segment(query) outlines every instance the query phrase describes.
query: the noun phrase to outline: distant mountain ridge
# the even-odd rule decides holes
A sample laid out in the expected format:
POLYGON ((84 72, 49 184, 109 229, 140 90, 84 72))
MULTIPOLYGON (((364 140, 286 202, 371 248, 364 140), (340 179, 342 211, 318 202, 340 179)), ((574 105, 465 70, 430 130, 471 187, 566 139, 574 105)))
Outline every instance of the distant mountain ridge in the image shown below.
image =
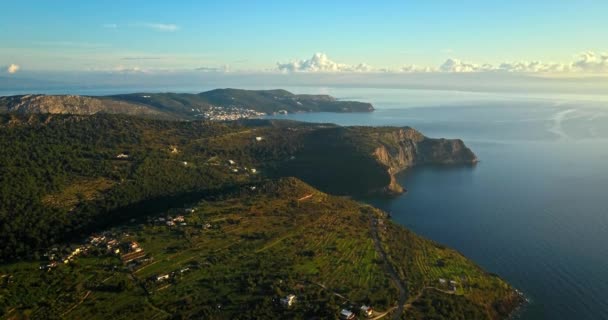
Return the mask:
POLYGON ((219 108, 241 108, 269 114, 276 113, 315 112, 371 112, 375 109, 370 103, 351 101, 343 101, 327 95, 294 94, 283 89, 271 90, 216 89, 196 94, 182 93, 138 93, 103 96, 47 95, 25 95, 0 97, 0 112, 70 114, 90 115, 98 113, 123 114, 169 119, 191 120, 200 117, 202 113, 214 107, 219 108))

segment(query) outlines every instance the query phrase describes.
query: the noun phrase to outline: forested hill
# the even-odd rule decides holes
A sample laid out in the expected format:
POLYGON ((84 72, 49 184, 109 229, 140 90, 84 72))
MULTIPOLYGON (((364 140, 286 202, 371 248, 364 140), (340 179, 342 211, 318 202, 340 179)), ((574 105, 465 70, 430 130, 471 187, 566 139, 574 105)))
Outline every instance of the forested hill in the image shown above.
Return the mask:
POLYGON ((263 177, 296 176, 324 191, 339 194, 397 193, 403 190, 394 180, 394 173, 414 165, 430 163, 469 164, 475 162, 475 155, 459 140, 430 139, 410 128, 341 127, 333 125, 309 124, 286 121, 250 120, 238 122, 168 121, 116 115, 75 116, 34 114, 30 115, 0 114, 0 241, 5 245, 1 248, 0 259, 32 254, 32 250, 72 235, 78 235, 117 219, 124 219, 137 214, 136 210, 116 211, 156 199, 160 201, 193 193, 206 193, 252 182, 263 177))
POLYGON ((284 90, 252 90, 230 89, 217 89, 197 94, 179 93, 138 93, 96 97, 88 96, 60 95, 55 96, 39 95, 33 95, 0 97, 0 111, 8 111, 22 113, 80 114, 87 115, 99 113, 124 114, 143 116, 150 118, 171 119, 199 119, 211 108, 229 109, 233 112, 246 111, 257 112, 261 114, 305 112, 371 112, 375 109, 371 104, 362 102, 338 100, 328 95, 297 95, 284 90))
POLYGON ((342 308, 350 308, 364 317, 358 309, 362 304, 374 305, 374 315, 413 319, 503 319, 522 301, 517 292, 497 276, 487 273, 457 252, 424 239, 391 222, 386 213, 369 206, 331 194, 400 193, 393 174, 418 164, 470 164, 476 161, 474 154, 459 140, 431 139, 411 128, 346 127, 275 120, 211 121, 168 121, 121 115, 0 114, 0 283, 0 318, 54 318, 79 319, 90 318, 127 319, 136 317, 167 319, 337 318, 342 308), (292 293, 298 296, 295 305, 287 307, 279 301, 292 293))

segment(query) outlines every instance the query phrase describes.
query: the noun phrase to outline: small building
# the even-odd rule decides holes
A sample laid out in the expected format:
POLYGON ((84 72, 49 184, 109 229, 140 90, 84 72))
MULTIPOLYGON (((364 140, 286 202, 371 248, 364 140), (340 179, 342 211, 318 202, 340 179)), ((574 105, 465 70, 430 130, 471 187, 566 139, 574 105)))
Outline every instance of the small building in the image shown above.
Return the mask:
POLYGON ((257 170, 254 168, 252 168, 251 171, 253 173, 257 173, 257 170))
POLYGON ((439 281, 440 285, 446 285, 447 283, 446 279, 440 278, 439 281))
POLYGON ((258 140, 258 142, 263 140, 263 137, 259 136, 258 135, 255 139, 257 142, 258 140))
POLYGON ((166 225, 169 226, 175 226, 175 223, 172 221, 166 221, 166 225))
POLYGON ((188 164, 188 162, 184 161, 183 164, 185 166, 189 165, 188 164))
POLYGON ((158 282, 166 280, 168 280, 170 276, 169 274, 163 274, 165 275, 160 275, 156 277, 156 281, 158 282))
POLYGON ((456 291, 457 282, 453 280, 450 280, 449 283, 449 289, 452 291, 456 291))
POLYGON ((125 153, 121 153, 115 156, 117 157, 115 158, 120 159, 128 159, 129 157, 129 155, 125 153))
POLYGON ((236 164, 235 161, 231 160, 228 160, 229 165, 235 165, 236 164))
POLYGON ((130 251, 135 252, 139 252, 143 250, 139 245, 137 242, 133 241, 129 244, 129 247, 130 251))
POLYGON ((184 216, 183 215, 179 215, 172 220, 175 222, 184 222, 185 220, 184 216))
POLYGON ((355 318, 355 314, 351 311, 347 309, 342 309, 340 313, 340 319, 346 320, 350 320, 355 318))
POLYGON ((362 305, 360 309, 362 314, 366 317, 371 317, 373 314, 373 308, 369 306, 365 305, 362 305))
POLYGON ((296 297, 294 294, 290 294, 284 298, 280 299, 281 303, 282 304, 287 307, 291 307, 294 303, 295 305, 296 297))

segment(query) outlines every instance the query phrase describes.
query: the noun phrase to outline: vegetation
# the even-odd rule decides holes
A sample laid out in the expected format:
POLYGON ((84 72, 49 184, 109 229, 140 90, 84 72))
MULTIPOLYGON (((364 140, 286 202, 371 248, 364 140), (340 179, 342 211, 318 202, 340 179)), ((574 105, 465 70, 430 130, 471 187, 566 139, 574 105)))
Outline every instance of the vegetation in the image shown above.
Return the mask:
POLYGON ((285 90, 252 90, 230 89, 216 89, 198 94, 158 93, 141 93, 110 96, 105 98, 153 106, 161 110, 167 110, 188 117, 192 117, 192 108, 204 110, 211 106, 222 107, 239 106, 269 114, 283 111, 291 113, 298 112, 370 112, 374 110, 371 104, 353 101, 341 101, 326 95, 297 95, 285 90))
MULTIPOLYGON (((39 261, 12 263, 0 267, 0 274, 6 280, 0 289, 0 312, 7 318, 29 316, 37 319, 61 317, 70 319, 103 318, 129 319, 135 316, 162 319, 202 318, 211 319, 289 318, 304 319, 315 316, 325 319, 337 318, 342 307, 356 310, 363 304, 372 305, 378 314, 393 310, 397 302, 398 290, 385 270, 383 258, 375 249, 371 226, 374 219, 386 221, 382 212, 354 201, 325 194, 295 179, 283 179, 276 181, 262 181, 233 191, 215 199, 203 200, 188 210, 173 208, 108 230, 105 234, 123 243, 137 242, 146 254, 141 263, 125 262, 102 245, 84 245, 77 243, 58 247, 58 251, 69 252, 82 247, 84 252, 69 262, 48 270, 39 270, 39 261), (186 225, 168 226, 157 221, 161 218, 183 214, 186 225), (279 301, 290 294, 297 295, 295 304, 289 308, 279 301)), ((470 319, 470 314, 486 316, 485 309, 505 298, 506 292, 494 292, 490 287, 470 287, 470 293, 492 297, 480 306, 469 295, 459 292, 455 295, 426 293, 414 302, 409 315, 434 315, 427 306, 429 300, 437 314, 448 314, 450 318, 470 319)), ((383 243, 392 250, 408 251, 416 261, 421 251, 434 249, 436 245, 400 228, 388 228, 386 234, 397 239, 404 234, 412 241, 383 243)), ((453 256, 454 260, 446 260, 445 269, 476 273, 476 267, 455 252, 445 248, 444 253, 453 256)), ((401 270, 408 274, 407 281, 416 279, 421 271, 410 265, 403 265, 401 270)), ((492 276, 481 274, 478 283, 495 281, 492 276)))
MULTIPOLYGON (((5 114, 0 117, 0 201, 0 240, 5 244, 0 250, 0 260, 32 255, 49 244, 85 234, 97 228, 143 214, 147 205, 167 206, 183 197, 214 193, 256 180, 263 175, 278 177, 295 176, 327 192, 338 194, 366 194, 390 184, 388 168, 373 156, 373 145, 380 143, 371 128, 357 127, 344 128, 331 125, 318 125, 279 121, 206 122, 165 121, 115 115, 76 116, 60 115, 25 115, 5 114)), ((399 129, 383 127, 380 132, 399 129)))
POLYGON ((371 112, 375 109, 371 104, 353 101, 342 101, 326 95, 297 95, 284 90, 259 90, 217 89, 197 94, 177 93, 136 93, 97 97, 77 96, 67 95, 61 96, 27 95, 0 97, 0 112, 9 111, 23 113, 79 114, 86 115, 101 113, 138 115, 144 117, 162 119, 176 119, 189 120, 200 119, 203 113, 211 108, 240 108, 268 114, 283 112, 371 112))
POLYGON ((335 318, 342 307, 356 311, 361 304, 370 304, 379 312, 401 310, 399 301, 408 302, 404 315, 416 318, 427 314, 468 316, 479 313, 490 319, 502 318, 517 305, 517 294, 499 278, 486 273, 456 252, 421 238, 386 219, 384 213, 369 206, 318 191, 364 193, 389 182, 388 165, 372 153, 379 145, 394 153, 402 153, 404 146, 434 142, 411 129, 348 127, 280 121, 251 120, 238 122, 166 121, 116 115, 18 115, 9 113, 0 116, 0 219, 0 318, 53 318, 193 318, 335 318), (287 308, 279 299, 295 293, 298 302, 287 308), (454 290, 438 283, 440 278, 459 282, 454 290), (315 187, 301 181, 287 176, 297 176, 315 187), (187 203, 195 203, 191 210, 185 209, 187 203))

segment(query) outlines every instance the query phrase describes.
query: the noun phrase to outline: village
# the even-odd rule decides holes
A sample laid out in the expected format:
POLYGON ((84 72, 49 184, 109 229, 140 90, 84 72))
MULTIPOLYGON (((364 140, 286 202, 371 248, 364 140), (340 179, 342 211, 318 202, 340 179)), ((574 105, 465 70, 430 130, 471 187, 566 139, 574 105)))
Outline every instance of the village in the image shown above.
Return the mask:
POLYGON ((253 118, 258 118, 266 115, 265 113, 256 111, 252 109, 248 109, 244 107, 237 106, 219 107, 214 106, 210 106, 207 110, 203 111, 200 109, 192 109, 192 111, 197 111, 202 112, 195 116, 200 117, 206 120, 217 121, 223 121, 244 119, 253 118))
MULTIPOLYGON (((44 259, 49 261, 39 266, 39 270, 50 271, 62 264, 66 265, 74 262, 77 257, 83 255, 103 256, 103 255, 119 257, 122 263, 130 270, 134 270, 155 260, 154 258, 148 255, 142 246, 136 241, 132 239, 132 235, 120 228, 116 228, 111 230, 91 235, 81 245, 68 245, 64 248, 54 247, 43 254, 44 259)), ((192 208, 178 209, 183 210, 183 214, 169 215, 154 217, 148 217, 146 220, 148 226, 162 226, 172 228, 178 228, 188 226, 184 214, 192 214, 196 210, 192 208)), ((195 226, 203 230, 207 230, 213 227, 211 223, 203 223, 195 226)), ((135 223, 136 219, 131 219, 130 223, 135 223)))

